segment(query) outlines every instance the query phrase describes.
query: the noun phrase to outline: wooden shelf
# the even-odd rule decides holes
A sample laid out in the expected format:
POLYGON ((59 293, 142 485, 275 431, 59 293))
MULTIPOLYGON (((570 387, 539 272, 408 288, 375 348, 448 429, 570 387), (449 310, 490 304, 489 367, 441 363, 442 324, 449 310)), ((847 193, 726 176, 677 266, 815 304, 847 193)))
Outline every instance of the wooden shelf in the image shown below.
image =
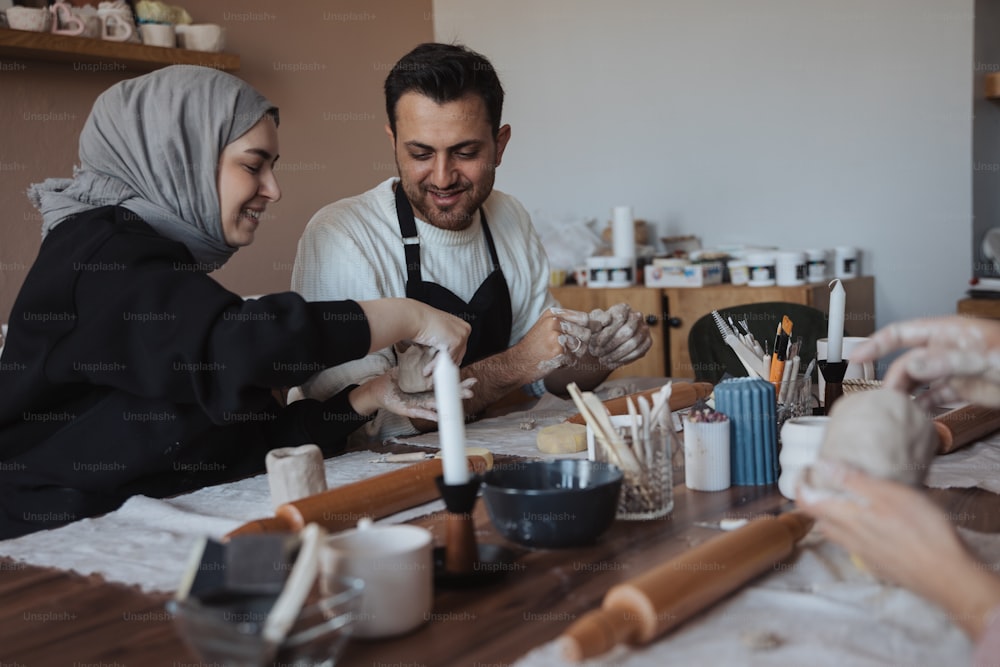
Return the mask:
POLYGON ((226 71, 237 71, 241 65, 239 55, 224 53, 214 53, 172 48, 148 46, 136 43, 122 42, 0 28, 0 57, 57 62, 70 62, 96 66, 105 65, 109 71, 121 70, 150 71, 173 64, 187 64, 207 66, 226 71))
POLYGON ((1000 73, 990 73, 985 75, 984 85, 985 89, 985 97, 988 99, 1000 99, 1000 73))

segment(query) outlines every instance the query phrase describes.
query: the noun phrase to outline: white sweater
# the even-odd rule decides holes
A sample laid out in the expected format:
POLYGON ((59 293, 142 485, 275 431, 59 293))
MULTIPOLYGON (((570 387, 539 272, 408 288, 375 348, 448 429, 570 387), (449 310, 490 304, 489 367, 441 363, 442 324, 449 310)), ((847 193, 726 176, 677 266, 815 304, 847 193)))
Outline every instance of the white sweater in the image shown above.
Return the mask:
MULTIPOLYGON (((396 215, 393 187, 394 177, 366 192, 325 206, 312 217, 300 240, 292 276, 292 288, 308 300, 369 299, 406 296, 406 275, 403 245, 396 215)), ((510 292, 512 312, 511 346, 521 340, 546 308, 557 304, 548 290, 549 262, 527 212, 515 198, 494 189, 483 205, 501 267, 510 292)), ((444 286, 468 302, 493 268, 478 212, 472 225, 461 231, 444 230, 417 219, 416 225, 421 247, 421 271, 423 280, 444 286)), ((324 400, 351 384, 358 384, 382 374, 396 364, 395 354, 389 347, 358 360, 322 371, 301 387, 304 396, 324 400)), ((371 428, 382 437, 416 433, 408 419, 392 414, 379 414, 371 428)))

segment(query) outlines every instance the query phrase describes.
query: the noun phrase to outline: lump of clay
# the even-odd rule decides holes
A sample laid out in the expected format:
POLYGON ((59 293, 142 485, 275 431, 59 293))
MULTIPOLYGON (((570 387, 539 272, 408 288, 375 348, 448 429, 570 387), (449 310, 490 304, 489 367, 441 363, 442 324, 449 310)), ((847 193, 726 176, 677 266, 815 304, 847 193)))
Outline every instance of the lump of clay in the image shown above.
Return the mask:
POLYGON ((399 365, 398 384, 401 391, 408 393, 419 393, 431 390, 433 386, 432 376, 425 376, 422 371, 433 359, 437 352, 434 348, 415 344, 410 346, 404 351, 398 354, 399 365))
MULTIPOLYGON (((938 439, 933 425, 927 415, 906 395, 890 388, 846 394, 836 401, 830 413, 830 418, 818 456, 820 460, 837 461, 859 469, 873 476, 913 485, 921 484, 926 476, 930 462, 937 451, 938 439)), ((808 484, 813 487, 830 489, 837 487, 813 468, 809 473, 808 484)))
POLYGON ((567 423, 560 423, 540 429, 536 438, 538 448, 541 452, 551 454, 565 454, 581 452, 587 450, 586 431, 586 425, 567 423))

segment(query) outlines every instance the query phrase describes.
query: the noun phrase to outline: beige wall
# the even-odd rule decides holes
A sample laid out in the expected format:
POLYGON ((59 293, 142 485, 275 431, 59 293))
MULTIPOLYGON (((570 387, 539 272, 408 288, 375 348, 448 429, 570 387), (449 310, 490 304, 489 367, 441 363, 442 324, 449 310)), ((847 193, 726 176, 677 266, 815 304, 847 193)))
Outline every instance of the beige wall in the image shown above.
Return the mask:
MULTIPOLYGON (((241 55, 240 75, 281 107, 279 179, 284 198, 269 209, 253 245, 240 251, 215 277, 242 295, 288 290, 297 241, 308 219, 321 205, 362 191, 396 172, 383 128, 385 117, 381 87, 390 65, 416 44, 433 39, 431 0, 302 1, 291 3, 220 0, 189 5, 196 22, 218 22, 227 28, 227 50, 241 55)), ((77 137, 96 96, 108 86, 135 73, 94 72, 70 63, 56 64, 0 59, 0 208, 0 321, 5 321, 40 244, 40 219, 23 194, 28 184, 46 177, 68 177, 76 160, 77 137)))

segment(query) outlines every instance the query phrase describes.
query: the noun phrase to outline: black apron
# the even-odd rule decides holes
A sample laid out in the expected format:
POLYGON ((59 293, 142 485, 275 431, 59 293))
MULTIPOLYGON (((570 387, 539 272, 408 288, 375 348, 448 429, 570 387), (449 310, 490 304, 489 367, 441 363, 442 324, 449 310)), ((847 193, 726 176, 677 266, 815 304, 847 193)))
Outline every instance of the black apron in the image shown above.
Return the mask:
POLYGON ((493 270, 478 288, 468 304, 448 289, 438 284, 424 281, 421 274, 420 247, 412 208, 401 185, 397 183, 395 190, 396 213, 403 241, 407 272, 406 296, 461 318, 471 324, 471 330, 462 364, 464 366, 502 351, 508 348, 512 326, 512 309, 509 290, 499 263, 493 239, 488 227, 485 213, 480 209, 481 223, 493 265, 493 270))

